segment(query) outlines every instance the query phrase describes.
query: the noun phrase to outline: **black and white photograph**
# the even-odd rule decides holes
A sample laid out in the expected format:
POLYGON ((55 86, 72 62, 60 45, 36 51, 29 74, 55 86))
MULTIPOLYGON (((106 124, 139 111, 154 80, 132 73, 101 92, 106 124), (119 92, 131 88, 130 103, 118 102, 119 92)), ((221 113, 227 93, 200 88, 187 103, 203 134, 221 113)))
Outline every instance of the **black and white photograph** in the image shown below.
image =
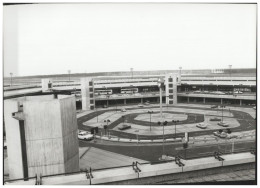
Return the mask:
POLYGON ((258 6, 257 2, 155 2, 7 2, 2 2, 2 107, 3 113, 2 118, 2 185, 162 185, 257 185, 257 70, 258 6))

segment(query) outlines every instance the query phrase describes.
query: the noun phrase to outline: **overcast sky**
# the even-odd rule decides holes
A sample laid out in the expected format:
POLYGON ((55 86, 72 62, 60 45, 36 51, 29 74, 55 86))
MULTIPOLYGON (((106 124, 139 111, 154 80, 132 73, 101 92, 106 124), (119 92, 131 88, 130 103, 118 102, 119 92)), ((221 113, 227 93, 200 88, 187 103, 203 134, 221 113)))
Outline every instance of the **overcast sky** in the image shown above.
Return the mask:
POLYGON ((65 74, 70 69, 72 73, 122 71, 128 71, 132 68, 137 71, 142 70, 167 70, 178 69, 181 65, 182 69, 204 69, 227 68, 229 64, 234 68, 255 68, 256 64, 256 4, 250 4, 40 4, 34 5, 4 6, 4 75, 9 76, 10 71, 16 76, 52 74, 65 74))

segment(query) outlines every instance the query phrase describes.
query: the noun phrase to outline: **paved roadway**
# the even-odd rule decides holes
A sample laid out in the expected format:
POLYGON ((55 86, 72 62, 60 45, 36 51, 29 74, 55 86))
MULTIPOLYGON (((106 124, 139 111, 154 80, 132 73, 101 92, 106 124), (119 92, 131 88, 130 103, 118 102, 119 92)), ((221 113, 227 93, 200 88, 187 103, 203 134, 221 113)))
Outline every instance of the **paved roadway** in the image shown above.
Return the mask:
MULTIPOLYGON (((185 151, 182 143, 165 143, 163 148, 163 143, 157 144, 138 144, 112 143, 108 141, 100 141, 100 140, 95 143, 94 141, 89 142, 87 141, 79 141, 79 147, 93 147, 120 154, 148 161, 155 162, 159 160, 163 153, 172 156, 181 155, 184 159, 185 155, 185 151), (164 147, 164 152, 162 151, 164 147)), ((219 151, 223 153, 231 153, 232 149, 232 142, 224 143, 205 145, 197 145, 195 146, 190 144, 186 151, 186 155, 187 159, 201 157, 212 156, 215 151, 219 151)), ((238 152, 249 151, 251 147, 255 147, 255 140, 250 140, 246 141, 234 142, 234 152, 238 152)))
MULTIPOLYGON (((231 110, 233 114, 235 119, 239 122, 240 126, 238 127, 230 128, 232 132, 238 132, 252 130, 256 128, 256 122, 254 118, 250 115, 247 113, 241 111, 231 110)), ((108 111, 115 111, 115 109, 110 109, 106 110, 96 111, 81 117, 77 119, 79 129, 84 130, 90 131, 91 126, 83 125, 83 123, 91 119, 108 111)), ((120 131, 114 130, 109 130, 110 134, 118 137, 136 139, 136 134, 128 133, 120 131)), ((178 124, 183 124, 189 122, 194 121, 194 123, 203 121, 203 115, 197 114, 190 114, 186 113, 188 114, 188 119, 184 121, 179 122, 178 124), (199 118, 195 118, 196 115, 199 118), (197 119, 196 121, 194 120, 197 119)), ((125 115, 130 117, 128 117, 128 121, 129 123, 140 124, 146 126, 150 126, 150 122, 137 120, 134 120, 135 117, 142 113, 132 113, 134 114, 125 115)), ((199 136, 213 134, 214 130, 205 130, 201 131, 191 132, 189 134, 190 137, 196 136, 199 136)), ((164 135, 138 135, 139 139, 162 139, 164 135)), ((115 121, 110 123, 107 129, 111 129, 123 122, 123 118, 120 118, 115 121)), ((187 107, 181 106, 183 107, 176 107, 174 108, 199 109, 205 110, 220 111, 217 109, 202 108, 194 107, 187 107)), ((166 134, 165 133, 164 138, 174 138, 175 134, 174 133, 172 134, 166 134)), ((178 133, 177 132, 176 137, 184 137, 184 133, 178 133)), ((102 131, 104 135, 104 131, 101 127, 98 134, 102 131)), ((129 110, 139 109, 141 108, 129 108, 129 110)), ((155 108, 159 108, 157 107, 150 107, 146 109, 148 109, 155 108)), ((157 125, 156 123, 152 123, 153 126, 157 125)), ((169 125, 173 125, 172 121, 171 123, 170 121, 169 125)), ((166 112, 169 113, 176 113, 174 112, 166 112)))

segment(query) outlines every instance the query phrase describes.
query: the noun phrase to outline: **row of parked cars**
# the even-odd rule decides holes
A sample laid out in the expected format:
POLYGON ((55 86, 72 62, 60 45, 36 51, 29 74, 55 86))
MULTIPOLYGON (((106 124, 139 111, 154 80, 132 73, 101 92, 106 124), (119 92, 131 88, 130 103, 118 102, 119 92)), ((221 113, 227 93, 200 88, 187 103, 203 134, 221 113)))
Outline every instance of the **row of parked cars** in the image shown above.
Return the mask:
POLYGON ((215 132, 213 132, 213 135, 218 137, 221 138, 227 138, 228 139, 237 138, 240 136, 232 134, 231 133, 230 129, 225 129, 227 130, 219 130, 215 132))
POLYGON ((198 91, 194 91, 194 93, 207 94, 214 94, 221 95, 230 94, 228 95, 237 94, 243 94, 243 92, 241 91, 233 91, 235 92, 231 91, 226 92, 218 91, 204 91, 196 90, 198 91))
MULTIPOLYGON (((206 129, 209 125, 209 124, 204 123, 200 123, 195 126, 202 129, 206 129)), ((218 125, 223 127, 227 127, 230 125, 228 123, 224 122, 219 122, 218 125)))

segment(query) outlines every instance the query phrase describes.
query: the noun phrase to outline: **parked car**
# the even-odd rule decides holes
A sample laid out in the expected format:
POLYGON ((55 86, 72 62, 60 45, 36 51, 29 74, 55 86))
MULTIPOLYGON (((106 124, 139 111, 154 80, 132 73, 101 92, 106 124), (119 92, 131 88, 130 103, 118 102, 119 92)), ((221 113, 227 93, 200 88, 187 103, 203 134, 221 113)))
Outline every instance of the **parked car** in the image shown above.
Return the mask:
POLYGON ((227 134, 227 137, 226 138, 230 139, 234 138, 238 138, 240 136, 232 134, 227 134))
POLYGON ((200 90, 196 90, 196 91, 193 92, 195 93, 201 93, 201 91, 200 90))
POLYGON ((214 94, 223 95, 226 93, 219 91, 215 91, 214 94))
POLYGON ((235 91, 234 94, 243 94, 243 92, 241 91, 235 91))
POLYGON ((227 137, 227 133, 222 131, 223 130, 218 130, 220 131, 213 132, 214 135, 221 138, 226 138, 227 137))
POLYGON ((218 105, 214 105, 212 106, 210 107, 212 108, 218 108, 218 105))
POLYGON ((92 140, 94 137, 94 135, 86 131, 79 131, 78 134, 78 139, 85 140, 92 140))
POLYGON ((219 122, 218 124, 219 126, 228 127, 230 125, 227 123, 223 122, 219 122))
POLYGON ((131 126, 126 124, 122 124, 124 125, 121 125, 117 128, 120 130, 125 130, 131 128, 131 126))
POLYGON ((212 118, 210 118, 210 121, 221 121, 221 119, 216 117, 212 118))
POLYGON ((139 105, 138 103, 138 107, 144 107, 144 105, 140 103, 139 105))
POLYGON ((256 110, 256 106, 255 106, 252 108, 256 110))
POLYGON ((123 108, 122 107, 121 112, 126 112, 126 110, 127 109, 123 108))
POLYGON ((208 125, 203 123, 200 123, 195 126, 202 129, 206 129, 208 125))
POLYGON ((151 104, 147 101, 143 104, 145 105, 149 105, 151 104))
POLYGON ((108 108, 107 105, 103 105, 103 108, 108 108))

